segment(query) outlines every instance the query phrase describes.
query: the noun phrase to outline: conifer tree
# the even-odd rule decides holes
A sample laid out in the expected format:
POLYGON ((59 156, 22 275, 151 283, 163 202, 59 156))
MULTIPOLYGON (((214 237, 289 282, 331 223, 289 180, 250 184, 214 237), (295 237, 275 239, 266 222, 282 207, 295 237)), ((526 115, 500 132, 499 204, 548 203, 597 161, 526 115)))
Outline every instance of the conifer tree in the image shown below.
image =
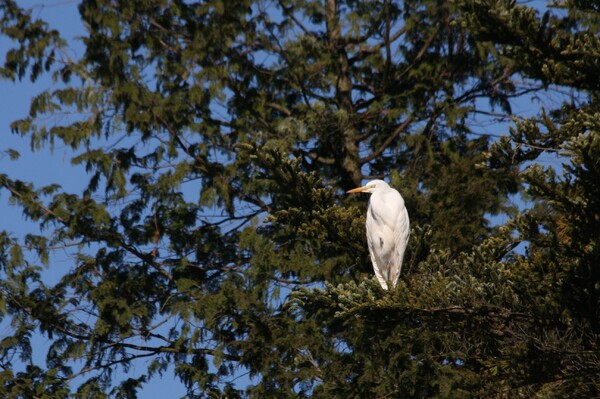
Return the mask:
POLYGON ((0 75, 15 82, 50 74, 61 86, 33 97, 29 115, 12 123, 12 132, 30 140, 33 150, 59 143, 70 148, 72 167, 86 169, 89 179, 79 192, 66 192, 57 184, 42 186, 0 173, 0 192, 44 229, 18 238, 3 228, 0 234, 0 318, 11 322, 11 332, 0 340, 0 393, 6 398, 135 397, 139 388, 171 367, 191 398, 293 398, 597 396, 600 382, 598 353, 600 274, 598 270, 600 147, 598 135, 598 12, 589 4, 565 1, 544 12, 509 1, 206 0, 202 1, 130 0, 82 0, 78 7, 86 29, 81 59, 64 59, 69 42, 13 0, 0 4, 0 33, 14 44, 5 54, 0 75), (346 197, 343 192, 369 178, 388 178, 406 199, 413 229, 398 289, 383 292, 372 276, 364 235, 364 201, 346 197), (506 127, 515 101, 561 88, 574 94, 563 103, 547 105, 530 118, 515 118, 510 131, 506 127), (40 277, 44 267, 55 271, 54 250, 72 247, 69 267, 54 285, 40 277), (51 343, 45 365, 33 362, 31 336, 40 334, 51 343), (565 164, 561 171, 535 163, 546 152, 559 152, 565 164), (126 375, 139 358, 148 360, 148 371, 136 379, 126 375), (532 206, 518 209, 509 200, 511 195, 529 196, 532 206), (252 384, 240 387, 233 382, 245 371, 253 377, 252 384), (490 217, 501 213, 508 222, 493 226, 490 217), (49 117, 66 112, 71 118, 53 123, 49 117))

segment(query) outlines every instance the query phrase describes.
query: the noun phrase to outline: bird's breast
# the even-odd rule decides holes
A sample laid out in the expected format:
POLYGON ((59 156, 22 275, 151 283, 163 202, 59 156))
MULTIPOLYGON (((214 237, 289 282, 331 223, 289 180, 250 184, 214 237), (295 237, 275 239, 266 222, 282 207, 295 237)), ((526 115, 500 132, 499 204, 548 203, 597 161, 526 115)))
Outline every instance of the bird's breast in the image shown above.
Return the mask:
POLYGON ((390 190, 385 192, 372 194, 369 204, 368 214, 371 218, 379 223, 389 224, 393 224, 404 207, 404 200, 396 190, 390 190))

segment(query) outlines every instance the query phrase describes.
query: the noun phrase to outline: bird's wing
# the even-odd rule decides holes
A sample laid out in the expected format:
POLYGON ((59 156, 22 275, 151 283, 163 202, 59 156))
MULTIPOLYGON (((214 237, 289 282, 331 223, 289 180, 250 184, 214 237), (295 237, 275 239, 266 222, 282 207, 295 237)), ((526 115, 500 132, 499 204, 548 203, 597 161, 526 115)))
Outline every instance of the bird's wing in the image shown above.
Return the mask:
POLYGON ((407 210, 404 208, 399 212, 394 229, 394 254, 391 261, 392 262, 390 271, 391 281, 395 288, 400 274, 400 273, 405 252, 410 234, 410 223, 407 210))
POLYGON ((386 278, 383 275, 381 268, 383 265, 378 264, 377 257, 375 253, 375 245, 378 245, 372 240, 376 240, 375 236, 371 230, 373 226, 374 221, 368 216, 366 225, 367 239, 370 257, 372 262, 375 275, 382 288, 386 290, 388 289, 386 278))

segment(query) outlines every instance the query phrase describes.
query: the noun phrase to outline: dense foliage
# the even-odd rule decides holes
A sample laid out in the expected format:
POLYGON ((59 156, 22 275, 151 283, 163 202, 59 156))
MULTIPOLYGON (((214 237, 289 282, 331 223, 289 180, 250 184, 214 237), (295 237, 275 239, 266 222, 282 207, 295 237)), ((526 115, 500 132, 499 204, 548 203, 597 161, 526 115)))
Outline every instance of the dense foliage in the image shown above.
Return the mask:
MULTIPOLYGON (((17 82, 50 74, 59 85, 32 98, 29 116, 12 123, 12 132, 30 140, 32 150, 59 144, 69 147, 72 167, 85 169, 90 177, 79 192, 67 192, 58 184, 41 186, 0 173, 0 192, 43 228, 23 237, 11 235, 9 225, 0 230, 0 318, 12 326, 0 340, 0 395, 7 398, 136 397, 136 390, 171 367, 191 398, 258 398, 591 397, 600 395, 600 106, 598 99, 600 64, 599 12, 592 2, 564 0, 542 10, 504 0, 411 1, 299 0, 82 0, 78 10, 86 28, 81 59, 68 58, 69 42, 14 0, 0 2, 0 32, 13 46, 5 51, 0 76, 17 82), (413 228, 403 272, 396 290, 382 291, 373 279, 364 236, 365 197, 347 197, 343 192, 369 178, 386 178, 404 195, 413 228), (55 270, 54 253, 69 250, 70 267, 55 269, 61 278, 52 285, 42 278, 43 269, 55 270), (33 361, 31 339, 40 334, 50 343, 44 365, 33 361), (127 378, 128 368, 145 358, 149 369, 142 377, 127 378), (513 115, 512 107, 527 100, 537 108, 531 115, 513 115), (560 155, 560 170, 537 161, 548 152, 560 155), (245 386, 235 382, 246 371, 253 379, 245 386), (543 102, 553 92, 554 102, 543 102)), ((14 159, 19 153, 3 148, 14 159)))

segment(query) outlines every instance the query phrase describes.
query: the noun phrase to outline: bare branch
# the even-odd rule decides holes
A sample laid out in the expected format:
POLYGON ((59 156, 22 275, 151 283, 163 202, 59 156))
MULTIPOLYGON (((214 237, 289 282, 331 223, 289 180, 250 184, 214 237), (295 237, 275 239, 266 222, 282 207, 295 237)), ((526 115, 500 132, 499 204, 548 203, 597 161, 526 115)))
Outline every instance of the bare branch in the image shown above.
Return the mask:
POLYGON ((369 155, 360 159, 358 163, 362 164, 366 163, 374 159, 387 149, 391 142, 398 137, 401 133, 405 132, 408 127, 413 120, 413 115, 411 114, 401 123, 375 151, 369 155))

